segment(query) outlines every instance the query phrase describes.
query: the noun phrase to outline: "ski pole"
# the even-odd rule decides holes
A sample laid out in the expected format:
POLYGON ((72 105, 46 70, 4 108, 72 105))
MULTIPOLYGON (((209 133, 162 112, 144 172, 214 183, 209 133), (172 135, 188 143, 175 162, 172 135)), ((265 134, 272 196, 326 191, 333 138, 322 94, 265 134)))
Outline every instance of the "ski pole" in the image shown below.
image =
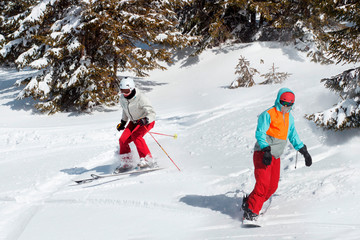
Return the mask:
MULTIPOLYGON (((160 144, 155 138, 150 131, 149 133, 151 136, 159 146, 164 152, 167 156, 169 158, 179 171, 181 171, 180 168, 179 168, 168 154, 160 144)), ((146 127, 147 126, 144 126, 147 131, 148 131, 146 127)))
POLYGON ((154 132, 150 132, 148 133, 155 134, 164 136, 173 137, 175 139, 177 139, 178 135, 176 134, 172 135, 160 133, 154 132))
POLYGON ((298 152, 297 150, 296 155, 295 168, 296 170, 297 166, 298 156, 298 152))

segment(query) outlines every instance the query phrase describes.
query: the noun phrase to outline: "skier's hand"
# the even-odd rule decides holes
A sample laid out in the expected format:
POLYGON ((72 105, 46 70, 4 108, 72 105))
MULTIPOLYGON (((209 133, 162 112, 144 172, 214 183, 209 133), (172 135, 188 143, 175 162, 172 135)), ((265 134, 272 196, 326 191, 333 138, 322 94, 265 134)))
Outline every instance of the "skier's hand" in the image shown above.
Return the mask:
POLYGON ((264 153, 262 161, 263 161, 263 164, 267 166, 271 164, 272 160, 271 150, 270 146, 263 148, 262 150, 264 153))
POLYGON ((308 151, 307 152, 307 148, 305 144, 300 150, 299 148, 299 152, 304 156, 305 160, 305 164, 308 168, 309 167, 312 165, 312 159, 308 151))
POLYGON ((122 122, 118 124, 116 128, 117 128, 118 131, 124 130, 125 128, 125 126, 127 122, 123 120, 120 121, 122 122))
POLYGON ((141 119, 140 118, 137 122, 138 125, 143 126, 149 124, 149 121, 147 117, 141 119))

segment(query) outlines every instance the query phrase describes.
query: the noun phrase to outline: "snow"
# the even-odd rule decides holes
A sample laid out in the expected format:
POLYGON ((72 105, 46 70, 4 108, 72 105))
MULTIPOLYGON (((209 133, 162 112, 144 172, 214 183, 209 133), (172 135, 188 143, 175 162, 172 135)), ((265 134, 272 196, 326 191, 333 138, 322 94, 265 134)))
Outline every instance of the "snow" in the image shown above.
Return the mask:
POLYGON ((55 55, 55 56, 60 58, 62 54, 61 53, 63 49, 61 48, 52 48, 48 50, 50 54, 51 53, 55 55))
POLYGON ((26 51, 19 55, 19 57, 15 60, 16 64, 19 64, 20 66, 24 65, 28 57, 30 57, 34 55, 38 50, 39 48, 40 47, 34 44, 30 49, 26 51))
MULTIPOLYGON (((118 162, 118 139, 121 134, 114 129, 121 118, 121 108, 117 107, 89 114, 61 113, 50 116, 37 114, 33 109, 34 101, 29 99, 15 100, 22 88, 13 84, 18 80, 35 74, 28 70, 0 69, 0 197, 0 239, 38 240, 57 239, 220 239, 358 239, 360 232, 360 194, 358 184, 360 180, 360 164, 358 160, 360 139, 360 130, 349 130, 340 132, 324 131, 302 116, 330 108, 339 101, 338 96, 324 87, 320 80, 337 74, 355 66, 345 65, 323 65, 312 63, 301 53, 289 46, 285 47, 277 43, 255 43, 224 46, 206 51, 187 62, 180 54, 167 71, 153 71, 145 81, 151 89, 147 94, 157 111, 157 121, 152 131, 178 135, 178 139, 153 135, 180 168, 180 173, 149 135, 145 138, 159 165, 167 169, 138 176, 124 176, 76 186, 72 180, 87 177, 92 173, 110 173, 118 162), (303 157, 289 145, 282 157, 281 178, 278 189, 263 220, 263 228, 249 229, 240 228, 239 211, 242 194, 251 192, 255 181, 253 173, 252 152, 255 141, 254 134, 258 115, 273 104, 278 90, 282 87, 288 87, 295 92, 297 101, 293 109, 297 130, 313 158, 313 166, 305 167, 303 157), (253 67, 264 73, 274 63, 283 70, 292 74, 283 84, 259 85, 249 88, 227 89, 234 77, 234 70, 240 55, 245 56, 253 67), (293 167, 298 156, 297 168, 293 167)), ((258 83, 264 81, 257 74, 254 80, 258 83)))
MULTIPOLYGON (((71 17, 70 19, 66 18, 65 17, 64 21, 68 21, 68 24, 65 24, 62 28, 62 33, 69 33, 75 29, 80 25, 81 21, 81 17, 80 15, 76 17, 71 17)), ((79 14, 79 8, 73 10, 73 14, 79 14)))
POLYGON ((32 9, 31 13, 22 21, 24 22, 28 22, 26 21, 33 22, 38 21, 43 15, 46 9, 46 8, 49 4, 52 5, 54 4, 55 0, 45 0, 43 1, 42 1, 32 9))
POLYGON ((77 31, 77 28, 80 26, 81 22, 81 7, 77 6, 74 6, 68 10, 66 15, 63 19, 59 20, 56 21, 51 27, 51 31, 52 31, 51 36, 54 40, 55 39, 59 36, 69 33, 72 31, 77 31))
POLYGON ((48 66, 49 60, 49 59, 45 56, 30 63, 29 66, 36 69, 40 69, 46 66, 47 64, 48 66))
POLYGON ((69 81, 68 86, 72 86, 72 85, 76 84, 79 79, 79 76, 83 75, 87 72, 87 68, 83 65, 80 65, 74 72, 72 75, 72 76, 69 81))
POLYGON ((162 33, 160 34, 157 36, 156 36, 155 40, 158 41, 163 41, 167 39, 169 37, 165 34, 162 33))
POLYGON ((81 45, 81 43, 76 39, 72 41, 67 48, 69 51, 70 52, 74 52, 74 50, 78 49, 81 45))
POLYGON ((12 47, 19 45, 24 40, 20 39, 16 39, 12 41, 11 41, 4 46, 2 48, 0 51, 0 55, 3 55, 1 56, 6 57, 9 52, 10 52, 12 47))

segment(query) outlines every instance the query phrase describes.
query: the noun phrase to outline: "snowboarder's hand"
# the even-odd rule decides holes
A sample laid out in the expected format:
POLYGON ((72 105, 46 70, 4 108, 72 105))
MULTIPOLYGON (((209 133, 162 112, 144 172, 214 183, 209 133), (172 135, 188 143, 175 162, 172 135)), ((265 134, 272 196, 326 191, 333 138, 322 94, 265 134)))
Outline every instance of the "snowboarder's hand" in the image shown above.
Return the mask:
POLYGON ((149 124, 149 121, 147 117, 141 119, 140 118, 137 122, 138 125, 143 126, 149 124))
POLYGON ((127 122, 123 120, 120 121, 122 122, 117 125, 117 130, 120 131, 125 129, 125 126, 127 122))
POLYGON ((263 164, 267 166, 271 164, 272 159, 271 150, 270 146, 266 147, 261 150, 264 152, 263 158, 262 162, 263 160, 263 164))
POLYGON ((307 152, 307 148, 305 144, 300 150, 299 148, 299 152, 304 156, 305 160, 305 164, 308 168, 309 167, 312 165, 312 159, 308 151, 307 152))

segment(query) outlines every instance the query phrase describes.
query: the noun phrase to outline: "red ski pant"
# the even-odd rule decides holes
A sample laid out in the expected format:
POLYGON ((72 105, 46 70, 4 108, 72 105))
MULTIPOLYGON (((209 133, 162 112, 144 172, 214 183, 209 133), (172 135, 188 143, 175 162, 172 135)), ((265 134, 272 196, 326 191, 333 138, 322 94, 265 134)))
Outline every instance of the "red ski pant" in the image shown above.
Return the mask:
POLYGON ((154 127, 155 122, 153 122, 147 125, 143 126, 137 125, 130 121, 127 127, 126 127, 119 140, 120 150, 120 154, 126 154, 131 152, 131 150, 129 144, 133 141, 136 147, 140 158, 143 158, 147 156, 147 155, 151 156, 150 150, 149 149, 143 137, 148 131, 154 127))
POLYGON ((254 189, 249 196, 248 200, 249 208, 253 213, 259 214, 264 202, 268 200, 277 189, 280 176, 280 158, 276 158, 272 157, 272 163, 268 166, 264 165, 262 161, 264 152, 260 151, 255 151, 253 156, 253 160, 255 168, 255 175, 256 183, 254 189))

